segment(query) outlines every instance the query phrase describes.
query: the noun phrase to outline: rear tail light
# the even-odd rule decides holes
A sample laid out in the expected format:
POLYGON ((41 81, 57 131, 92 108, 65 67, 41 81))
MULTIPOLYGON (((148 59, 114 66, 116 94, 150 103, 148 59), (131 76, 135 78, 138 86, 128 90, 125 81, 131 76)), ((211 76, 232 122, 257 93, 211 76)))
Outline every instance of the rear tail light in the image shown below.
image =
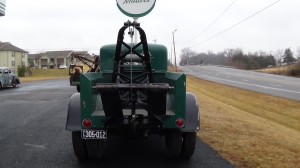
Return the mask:
POLYGON ((82 122, 82 126, 85 128, 90 128, 92 125, 92 121, 89 119, 84 119, 82 122))
POLYGON ((180 118, 179 118, 177 119, 176 120, 176 126, 179 128, 183 128, 185 124, 185 123, 184 119, 180 118))

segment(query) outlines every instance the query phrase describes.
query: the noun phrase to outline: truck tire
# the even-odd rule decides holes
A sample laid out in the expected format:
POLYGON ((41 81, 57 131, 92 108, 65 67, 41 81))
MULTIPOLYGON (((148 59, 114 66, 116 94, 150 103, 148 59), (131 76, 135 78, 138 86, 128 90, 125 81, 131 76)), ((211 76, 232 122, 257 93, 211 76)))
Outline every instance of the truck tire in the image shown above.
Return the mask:
POLYGON ((167 152, 168 157, 171 158, 179 158, 181 154, 182 144, 182 134, 181 132, 176 130, 171 130, 173 131, 168 131, 165 135, 165 144, 167 152))
POLYGON ((193 155, 196 144, 196 132, 186 132, 184 133, 183 134, 183 140, 182 144, 181 157, 185 158, 186 159, 190 158, 193 155))
POLYGON ((90 140, 86 140, 87 152, 90 159, 101 159, 103 157, 104 151, 104 140, 92 139, 88 139, 90 140))
POLYGON ((73 78, 72 76, 69 78, 70 86, 72 86, 72 82, 73 78))
POLYGON ((80 159, 87 159, 88 157, 88 155, 86 145, 86 140, 82 139, 81 138, 81 132, 79 131, 73 131, 72 133, 72 137, 73 149, 76 156, 80 159))
POLYGON ((0 91, 2 88, 2 83, 0 81, 0 91))
POLYGON ((12 88, 17 88, 18 86, 18 82, 15 80, 12 85, 14 87, 12 88))

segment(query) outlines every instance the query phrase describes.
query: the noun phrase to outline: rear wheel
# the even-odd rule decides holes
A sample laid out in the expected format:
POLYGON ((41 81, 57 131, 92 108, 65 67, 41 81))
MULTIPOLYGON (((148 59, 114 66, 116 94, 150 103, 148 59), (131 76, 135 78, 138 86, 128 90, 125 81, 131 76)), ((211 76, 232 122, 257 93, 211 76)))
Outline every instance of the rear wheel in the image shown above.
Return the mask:
POLYGON ((72 137, 73 149, 76 156, 80 159, 87 159, 88 157, 88 155, 86 145, 86 140, 82 139, 81 138, 81 132, 79 131, 74 131, 76 132, 72 132, 72 137))
POLYGON ((171 130, 173 131, 168 131, 165 135, 165 144, 167 152, 168 157, 171 158, 176 158, 180 157, 181 153, 182 145, 182 133, 176 130, 171 130))
POLYGON ((13 77, 12 81, 12 85, 14 88, 18 87, 18 86, 20 83, 19 79, 18 79, 14 77, 13 77))
POLYGON ((18 87, 18 83, 16 81, 12 84, 14 88, 17 88, 18 87))
POLYGON ((72 82, 73 78, 72 76, 69 78, 70 86, 72 86, 72 82))
POLYGON ((90 139, 88 139, 86 144, 87 148, 87 152, 90 159, 101 159, 103 156, 104 150, 103 152, 104 148, 104 140, 90 139))
POLYGON ((183 133, 183 142, 182 146, 181 155, 183 158, 189 158, 193 155, 196 143, 196 132, 187 132, 183 133))

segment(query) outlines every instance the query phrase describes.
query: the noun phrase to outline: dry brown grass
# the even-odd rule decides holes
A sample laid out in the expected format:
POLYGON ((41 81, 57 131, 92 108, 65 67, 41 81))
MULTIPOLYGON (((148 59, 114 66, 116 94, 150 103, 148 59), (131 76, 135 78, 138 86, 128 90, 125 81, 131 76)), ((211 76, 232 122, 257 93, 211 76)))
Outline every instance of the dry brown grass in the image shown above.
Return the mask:
POLYGON ((69 74, 68 73, 68 69, 31 69, 32 75, 29 77, 19 77, 21 82, 21 83, 35 81, 47 80, 60 79, 67 79, 69 74))
MULTIPOLYGON (((175 66, 168 66, 168 71, 175 72, 176 72, 175 66)), ((177 67, 177 72, 183 72, 178 66, 177 67)))
POLYGON ((25 83, 35 81, 47 80, 62 79, 67 79, 67 77, 20 77, 20 79, 21 83, 25 83))
POLYGON ((277 67, 271 68, 269 68, 258 70, 255 71, 259 72, 274 74, 278 75, 291 76, 300 77, 300 63, 297 64, 289 65, 277 67))
POLYGON ((187 81, 187 90, 196 94, 200 105, 201 113, 201 129, 198 134, 202 141, 203 141, 219 152, 222 156, 233 164, 238 167, 298 167, 300 164, 300 102, 292 101, 266 95, 243 90, 201 80, 194 77, 188 76, 187 81))
MULTIPOLYGON (((69 77, 69 69, 31 69, 32 75, 29 77, 20 77, 21 83, 26 82, 46 80, 61 79, 68 79, 69 77)), ((89 67, 85 65, 83 65, 83 72, 87 72, 89 69, 89 67)))
POLYGON ((67 77, 69 74, 68 69, 31 69, 32 74, 31 77, 67 77))

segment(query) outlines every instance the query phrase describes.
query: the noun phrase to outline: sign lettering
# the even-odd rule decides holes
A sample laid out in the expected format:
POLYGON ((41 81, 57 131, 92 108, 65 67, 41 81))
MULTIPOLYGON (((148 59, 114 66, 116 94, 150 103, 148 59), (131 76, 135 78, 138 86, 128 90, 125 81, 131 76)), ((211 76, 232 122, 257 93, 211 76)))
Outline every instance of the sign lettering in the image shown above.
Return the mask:
POLYGON ((123 4, 134 3, 140 3, 151 2, 148 0, 124 0, 123 4))
POLYGON ((155 5, 156 0, 116 0, 117 2, 117 6, 122 13, 130 17, 136 18, 145 16, 151 12, 155 5))

